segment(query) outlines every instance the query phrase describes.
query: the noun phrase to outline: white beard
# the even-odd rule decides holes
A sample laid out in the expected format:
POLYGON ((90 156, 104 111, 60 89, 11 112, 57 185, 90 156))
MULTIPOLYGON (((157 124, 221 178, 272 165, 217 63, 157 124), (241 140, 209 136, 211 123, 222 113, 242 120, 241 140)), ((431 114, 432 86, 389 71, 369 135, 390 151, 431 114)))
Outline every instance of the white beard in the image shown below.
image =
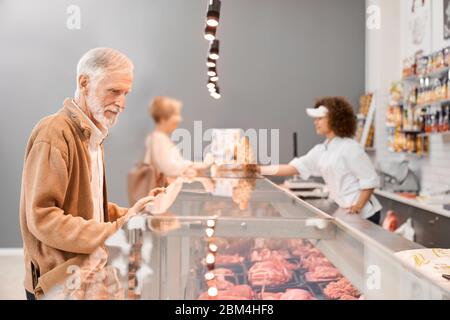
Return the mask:
POLYGON ((120 108, 113 104, 103 107, 98 98, 94 95, 89 95, 86 99, 87 105, 93 116, 96 121, 101 124, 104 128, 108 129, 112 127, 116 124, 120 110, 120 108), (105 112, 109 110, 118 113, 117 115, 109 119, 105 116, 105 112))

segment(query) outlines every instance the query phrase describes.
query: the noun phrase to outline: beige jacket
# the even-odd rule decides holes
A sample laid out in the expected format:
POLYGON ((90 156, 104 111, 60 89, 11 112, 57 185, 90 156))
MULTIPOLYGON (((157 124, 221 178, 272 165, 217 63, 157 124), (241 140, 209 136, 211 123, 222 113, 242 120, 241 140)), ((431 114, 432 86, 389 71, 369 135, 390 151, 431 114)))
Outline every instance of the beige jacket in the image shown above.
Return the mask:
POLYGON ((61 284, 68 275, 68 267, 72 265, 80 265, 88 255, 98 247, 125 222, 127 210, 107 201, 106 181, 104 181, 104 223, 93 220, 93 204, 90 186, 90 163, 88 145, 90 134, 89 126, 82 119, 70 99, 65 99, 63 108, 57 113, 41 120, 33 129, 27 145, 23 169, 20 208, 20 224, 23 240, 25 259, 25 288, 40 297, 56 285, 61 284))

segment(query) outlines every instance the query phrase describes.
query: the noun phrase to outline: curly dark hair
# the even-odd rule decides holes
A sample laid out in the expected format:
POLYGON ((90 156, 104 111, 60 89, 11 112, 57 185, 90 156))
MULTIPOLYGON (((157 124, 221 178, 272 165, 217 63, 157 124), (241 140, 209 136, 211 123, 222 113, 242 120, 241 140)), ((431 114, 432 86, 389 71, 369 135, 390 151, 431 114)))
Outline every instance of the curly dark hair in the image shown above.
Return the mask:
POLYGON ((332 131, 339 137, 347 137, 351 138, 355 136, 357 125, 357 121, 355 113, 351 104, 343 97, 326 97, 317 99, 315 105, 315 109, 322 105, 326 107, 329 111, 328 115, 329 121, 329 126, 332 131))

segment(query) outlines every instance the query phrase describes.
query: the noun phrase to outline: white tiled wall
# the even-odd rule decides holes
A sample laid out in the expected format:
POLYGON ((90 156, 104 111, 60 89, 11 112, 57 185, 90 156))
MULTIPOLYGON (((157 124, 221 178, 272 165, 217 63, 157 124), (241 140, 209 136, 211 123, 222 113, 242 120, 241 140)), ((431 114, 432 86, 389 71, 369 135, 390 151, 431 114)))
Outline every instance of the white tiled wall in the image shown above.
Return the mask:
POLYGON ((430 138, 430 155, 421 160, 422 174, 422 187, 427 188, 432 188, 442 186, 450 186, 450 135, 432 135, 430 138))

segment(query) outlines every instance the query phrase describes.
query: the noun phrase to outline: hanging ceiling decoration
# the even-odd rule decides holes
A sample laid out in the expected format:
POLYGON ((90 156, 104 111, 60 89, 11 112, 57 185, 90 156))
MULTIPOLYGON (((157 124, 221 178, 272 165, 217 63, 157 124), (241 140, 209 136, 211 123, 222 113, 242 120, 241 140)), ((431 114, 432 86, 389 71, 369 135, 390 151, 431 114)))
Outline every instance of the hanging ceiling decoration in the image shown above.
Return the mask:
POLYGON ((220 90, 218 84, 217 60, 219 59, 219 47, 220 43, 216 36, 217 30, 219 23, 220 18, 221 0, 208 0, 208 6, 206 18, 206 24, 204 34, 204 38, 210 42, 206 65, 208 66, 207 72, 208 78, 207 87, 210 94, 214 99, 221 99, 220 90))

